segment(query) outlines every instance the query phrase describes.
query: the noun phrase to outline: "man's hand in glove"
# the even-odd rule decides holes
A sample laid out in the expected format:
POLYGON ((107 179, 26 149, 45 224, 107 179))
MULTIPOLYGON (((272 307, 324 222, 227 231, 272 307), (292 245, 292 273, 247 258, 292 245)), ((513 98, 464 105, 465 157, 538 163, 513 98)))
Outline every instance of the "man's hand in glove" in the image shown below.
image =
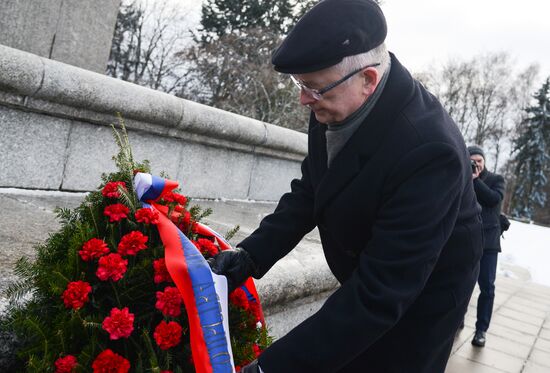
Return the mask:
POLYGON ((230 293, 244 282, 249 277, 257 274, 258 270, 256 265, 248 253, 243 248, 236 248, 223 251, 214 257, 209 259, 208 262, 214 273, 226 276, 228 281, 228 291, 230 293))

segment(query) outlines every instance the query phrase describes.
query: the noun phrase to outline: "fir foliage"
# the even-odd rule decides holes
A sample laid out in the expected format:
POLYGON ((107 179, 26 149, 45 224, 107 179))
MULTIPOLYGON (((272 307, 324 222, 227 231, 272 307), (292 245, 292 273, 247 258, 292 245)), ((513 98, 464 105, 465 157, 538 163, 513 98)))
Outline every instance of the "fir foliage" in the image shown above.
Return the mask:
POLYGON ((550 167, 550 78, 548 78, 539 91, 535 94, 536 104, 526 109, 528 117, 522 124, 521 131, 514 143, 514 157, 516 182, 512 198, 512 214, 517 217, 532 219, 536 207, 544 206, 547 198, 545 188, 547 186, 550 167))
POLYGON ((280 0, 273 1, 251 0, 207 0, 202 4, 201 31, 201 36, 202 42, 208 43, 216 37, 242 32, 248 29, 259 29, 280 34, 286 34, 304 12, 313 5, 315 1, 310 0, 306 1, 280 0))
MULTIPOLYGON (((88 194, 82 204, 73 210, 61 208, 55 210, 62 227, 43 243, 36 246, 36 261, 22 258, 16 264, 15 273, 20 279, 9 287, 7 294, 10 301, 3 327, 13 331, 20 342, 18 353, 20 371, 35 372, 54 372, 56 359, 71 354, 78 359, 77 372, 92 372, 91 366, 98 354, 108 348, 130 361, 132 372, 158 372, 169 369, 175 372, 192 372, 187 315, 183 306, 180 317, 166 317, 155 308, 156 292, 175 285, 168 282, 155 284, 153 261, 164 257, 164 249, 155 225, 136 222, 133 214, 141 206, 132 184, 134 171, 150 172, 149 162, 135 163, 127 135, 122 122, 122 131, 112 128, 119 151, 113 158, 117 167, 117 172, 103 175, 100 188, 88 194), (147 248, 132 256, 127 256, 128 265, 123 277, 117 281, 100 281, 96 275, 97 259, 86 262, 78 255, 84 244, 92 238, 98 238, 106 242, 111 253, 116 253, 118 244, 123 236, 136 229, 148 237, 147 248), (128 307, 135 316, 134 329, 128 338, 110 340, 108 332, 103 329, 102 323, 113 307, 119 308, 128 307), (184 331, 181 342, 168 350, 161 350, 153 338, 154 329, 162 320, 175 321, 181 325, 184 331), (68 309, 65 305, 62 296, 68 284, 79 280, 88 282, 92 288, 87 302, 79 309, 68 309), (127 218, 111 223, 103 212, 106 206, 115 203, 121 203, 130 209, 127 218), (108 182, 125 182, 126 189, 118 186, 119 198, 105 197, 101 191, 108 182)), ((254 359, 254 344, 263 351, 271 341, 265 329, 256 327, 255 316, 231 304, 230 317, 235 364, 243 364, 254 359)), ((212 210, 190 207, 191 217, 189 226, 210 214, 212 210)), ((188 229, 188 238, 196 241, 200 237, 188 229)), ((170 209, 178 208, 174 202, 170 209)))

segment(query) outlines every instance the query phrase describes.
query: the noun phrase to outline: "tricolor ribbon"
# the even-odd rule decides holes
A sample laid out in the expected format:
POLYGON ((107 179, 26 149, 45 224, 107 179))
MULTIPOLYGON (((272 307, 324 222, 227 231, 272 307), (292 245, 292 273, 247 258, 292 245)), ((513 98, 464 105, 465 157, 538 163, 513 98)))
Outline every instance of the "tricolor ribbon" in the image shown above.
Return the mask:
MULTIPOLYGON (((136 173, 134 180, 135 190, 143 206, 158 211, 159 215, 158 231, 165 248, 165 260, 167 269, 183 298, 189 322, 191 348, 195 367, 197 373, 218 373, 235 372, 229 335, 227 279, 212 272, 208 264, 199 250, 178 228, 170 218, 179 216, 177 212, 172 212, 172 216, 168 216, 169 207, 157 203, 162 197, 178 187, 178 183, 145 173, 136 173)), ((200 235, 212 238, 216 241, 222 250, 230 248, 229 244, 217 233, 210 228, 199 223, 195 223, 193 231, 200 235)), ((251 301, 259 302, 257 291, 250 277, 242 287, 251 301)), ((263 314, 260 321, 264 325, 263 314)))

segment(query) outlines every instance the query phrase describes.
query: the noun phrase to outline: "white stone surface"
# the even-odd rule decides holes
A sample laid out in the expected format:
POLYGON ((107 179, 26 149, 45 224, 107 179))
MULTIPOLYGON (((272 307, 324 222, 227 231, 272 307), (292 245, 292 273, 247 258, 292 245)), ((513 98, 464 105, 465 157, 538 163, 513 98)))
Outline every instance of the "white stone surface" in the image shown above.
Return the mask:
POLYGON ((35 113, 23 112, 0 105, 0 187, 12 187, 35 188, 39 186, 44 189, 58 189, 62 181, 68 140, 70 129, 70 122, 55 117, 43 116, 35 113), (38 121, 42 125, 34 125, 38 121))

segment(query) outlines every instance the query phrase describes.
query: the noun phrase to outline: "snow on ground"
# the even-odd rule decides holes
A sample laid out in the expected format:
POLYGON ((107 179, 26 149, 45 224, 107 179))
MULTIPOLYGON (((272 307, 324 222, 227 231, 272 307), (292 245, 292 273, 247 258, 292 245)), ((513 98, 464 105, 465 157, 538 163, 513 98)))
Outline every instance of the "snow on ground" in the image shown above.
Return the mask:
POLYGON ((502 265, 507 264, 524 268, 529 271, 533 282, 545 285, 550 287, 550 228, 535 225, 511 220, 511 225, 509 230, 504 233, 504 238, 501 238, 501 242, 502 252, 499 258, 499 273, 509 276, 508 272, 503 274, 502 265))

